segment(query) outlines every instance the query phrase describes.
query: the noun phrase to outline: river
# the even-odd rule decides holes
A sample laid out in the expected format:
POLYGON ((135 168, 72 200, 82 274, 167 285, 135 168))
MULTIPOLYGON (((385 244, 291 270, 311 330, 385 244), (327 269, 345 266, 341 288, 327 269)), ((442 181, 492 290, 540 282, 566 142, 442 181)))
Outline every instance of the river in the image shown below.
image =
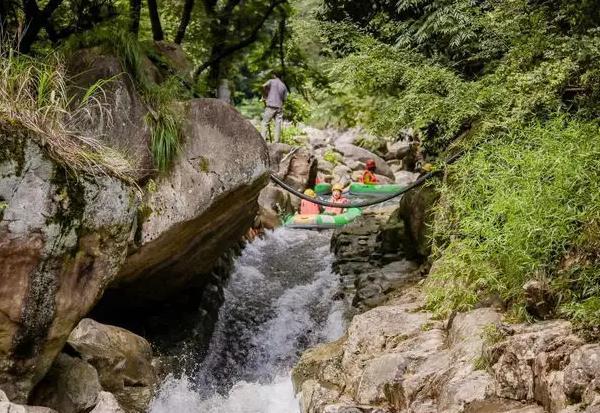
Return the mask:
MULTIPOLYGON (((341 337, 345 331, 344 312, 344 300, 338 298, 341 287, 338 278, 331 270, 333 258, 329 251, 331 232, 300 231, 280 228, 249 244, 235 263, 234 270, 225 291, 225 301, 219 312, 219 318, 207 353, 201 361, 193 361, 192 366, 186 374, 167 376, 150 408, 150 413, 184 412, 215 413, 295 413, 299 410, 290 379, 291 368, 303 350, 320 342, 331 341, 341 337)), ((183 346, 181 357, 187 357, 183 346)))

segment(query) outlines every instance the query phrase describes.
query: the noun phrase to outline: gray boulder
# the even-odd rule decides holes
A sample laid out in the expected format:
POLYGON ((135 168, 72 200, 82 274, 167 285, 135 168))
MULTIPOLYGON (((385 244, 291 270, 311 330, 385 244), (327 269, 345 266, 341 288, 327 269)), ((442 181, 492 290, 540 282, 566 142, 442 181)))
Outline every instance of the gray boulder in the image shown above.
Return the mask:
POLYGON ((97 396, 102 390, 96 370, 88 363, 80 359, 61 353, 54 362, 51 369, 41 382, 36 387, 31 401, 36 404, 50 407, 62 413, 83 413, 87 412, 96 405, 97 396))
MULTIPOLYGON (((80 94, 88 87, 101 79, 112 79, 103 87, 104 93, 104 114, 97 111, 92 112, 88 118, 81 121, 79 127, 100 137, 108 146, 121 152, 134 162, 137 178, 142 179, 154 173, 153 159, 150 149, 151 131, 144 119, 148 111, 131 78, 126 72, 117 56, 104 54, 100 48, 78 50, 69 60, 67 64, 69 72, 75 75, 74 80, 79 88, 74 90, 75 94, 80 94)), ((150 61, 146 60, 142 67, 149 71, 155 69, 150 61)), ((158 74, 154 71, 147 73, 150 79, 158 80, 158 74)))
POLYGON ((145 412, 151 400, 154 389, 158 382, 158 378, 152 364, 152 351, 149 343, 143 338, 121 328, 101 324, 89 319, 83 319, 69 336, 68 343, 80 356, 84 360, 93 366, 97 370, 102 389, 113 393, 123 408, 128 412, 145 412))
POLYGON ((237 243, 250 227, 258 211, 257 199, 260 191, 268 182, 269 161, 266 144, 256 129, 229 105, 215 99, 198 99, 190 102, 186 113, 185 142, 178 157, 169 173, 158 178, 153 185, 147 185, 142 207, 144 212, 134 242, 130 247, 127 259, 109 293, 114 305, 135 306, 168 299, 209 272, 221 254, 237 243))
POLYGON ((117 273, 126 256, 128 242, 131 237, 138 204, 134 191, 118 180, 107 176, 90 176, 80 172, 76 177, 57 163, 24 132, 14 130, 0 124, 0 201, 7 203, 0 213, 0 272, 3 278, 0 286, 0 386, 10 399, 19 403, 25 402, 34 386, 41 380, 62 348, 71 330, 94 305, 117 273))
POLYGON ((369 151, 363 148, 349 144, 342 144, 340 145, 336 145, 336 151, 339 151, 344 157, 344 162, 353 169, 355 169, 350 165, 350 161, 363 164, 359 167, 363 168, 367 160, 372 159, 376 162, 376 173, 386 176, 389 178, 394 179, 394 175, 391 169, 383 159, 369 151))

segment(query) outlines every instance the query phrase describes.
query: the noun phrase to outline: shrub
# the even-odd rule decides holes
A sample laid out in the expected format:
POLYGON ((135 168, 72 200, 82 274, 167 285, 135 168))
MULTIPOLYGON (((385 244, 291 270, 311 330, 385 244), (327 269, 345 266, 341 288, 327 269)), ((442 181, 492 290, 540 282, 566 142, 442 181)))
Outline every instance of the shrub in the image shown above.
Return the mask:
MULTIPOLYGON (((574 121, 564 116, 553 120, 507 131, 496 136, 451 168, 448 182, 442 186, 442 201, 438 208, 434 235, 437 262, 433 268, 429 285, 430 307, 439 312, 445 313, 454 308, 463 309, 471 308, 487 294, 498 295, 512 306, 524 305, 522 286, 529 279, 541 276, 551 281, 561 296, 562 304, 571 309, 573 301, 584 300, 598 292, 599 279, 580 267, 568 275, 569 285, 568 292, 558 288, 565 282, 565 275, 561 270, 561 263, 569 251, 578 247, 583 224, 600 220, 600 210, 597 206, 600 189, 600 129, 596 123, 574 121)), ((592 265, 597 275, 600 266, 592 265)))

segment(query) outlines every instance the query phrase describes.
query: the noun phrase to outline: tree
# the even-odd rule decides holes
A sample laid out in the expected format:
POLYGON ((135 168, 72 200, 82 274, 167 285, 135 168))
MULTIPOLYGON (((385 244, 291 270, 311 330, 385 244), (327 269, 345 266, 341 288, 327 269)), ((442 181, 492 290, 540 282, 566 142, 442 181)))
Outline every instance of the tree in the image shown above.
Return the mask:
POLYGON ((25 23, 24 32, 19 42, 19 50, 23 53, 28 53, 43 27, 49 23, 50 18, 57 8, 59 7, 63 0, 49 0, 45 7, 41 11, 36 0, 23 0, 23 9, 25 16, 25 23))
POLYGON ((149 17, 150 17, 151 24, 153 36, 153 40, 158 41, 164 40, 164 35, 162 27, 158 10, 158 6, 156 0, 148 0, 149 17))
POLYGON ((129 31, 137 36, 139 31, 140 18, 141 12, 141 0, 130 0, 129 21, 129 31))
POLYGON ((182 43, 185 37, 185 34, 190 21, 192 12, 194 7, 194 0, 185 0, 185 1, 179 26, 176 35, 175 39, 175 43, 180 44, 182 43))
POLYGON ((208 85, 211 90, 215 91, 219 80, 224 76, 223 69, 223 62, 239 51, 248 47, 257 41, 266 23, 278 7, 287 4, 287 0, 259 0, 244 2, 243 7, 240 0, 228 0, 220 6, 216 0, 203 0, 204 11, 209 19, 209 33, 211 41, 211 46, 209 55, 205 62, 197 67, 193 75, 196 80, 204 71, 209 70, 208 77, 208 85))

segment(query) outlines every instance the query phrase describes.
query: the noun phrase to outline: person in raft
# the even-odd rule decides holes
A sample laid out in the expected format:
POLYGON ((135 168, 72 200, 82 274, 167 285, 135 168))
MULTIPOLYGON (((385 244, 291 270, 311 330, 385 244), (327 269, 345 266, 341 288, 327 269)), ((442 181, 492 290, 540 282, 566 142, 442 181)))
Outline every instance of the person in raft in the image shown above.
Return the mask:
MULTIPOLYGON (((320 209, 318 205, 302 198, 299 211, 301 215, 316 215, 320 214, 320 209)), ((316 196, 315 192, 311 189, 305 189, 304 194, 314 199, 316 196)))
MULTIPOLYGON (((333 203, 344 204, 348 203, 348 199, 344 198, 342 195, 343 186, 339 184, 334 184, 332 188, 332 195, 329 201, 333 203)), ((343 208, 337 207, 326 207, 324 211, 325 214, 333 215, 337 215, 343 213, 343 208)))
POLYGON ((262 122, 262 136, 266 141, 268 136, 270 122, 275 118, 275 132, 274 141, 279 143, 280 139, 283 119, 283 107, 289 93, 287 88, 277 72, 272 72, 272 78, 262 85, 263 91, 263 97, 266 105, 262 122))
POLYGON ((370 160, 367 160, 365 169, 361 178, 360 179, 361 182, 365 184, 377 184, 378 180, 374 172, 376 168, 376 164, 374 160, 372 159, 368 159, 370 160))

